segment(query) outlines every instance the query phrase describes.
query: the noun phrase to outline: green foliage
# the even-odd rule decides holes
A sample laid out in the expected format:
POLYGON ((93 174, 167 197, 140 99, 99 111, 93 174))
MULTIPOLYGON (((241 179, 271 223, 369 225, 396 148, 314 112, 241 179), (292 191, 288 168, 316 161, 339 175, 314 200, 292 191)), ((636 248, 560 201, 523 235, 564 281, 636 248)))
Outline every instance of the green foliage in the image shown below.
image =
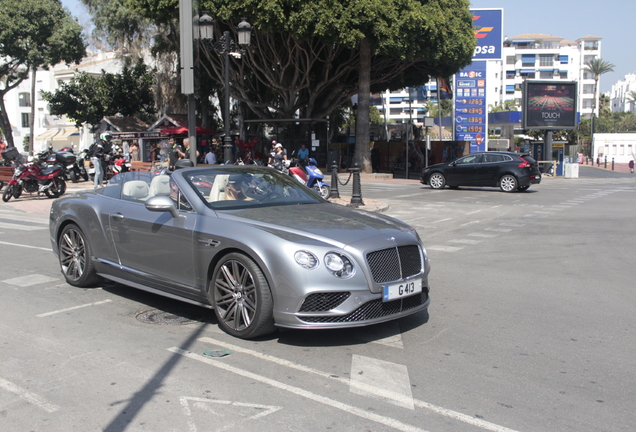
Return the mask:
MULTIPOLYGON (((453 101, 450 99, 441 99, 441 117, 450 116, 452 113, 453 105, 453 101)), ((427 116, 437 118, 440 114, 437 102, 431 101, 427 101, 426 108, 428 112, 427 116)))
POLYGON ((509 111, 518 111, 518 108, 515 101, 513 100, 507 100, 501 105, 496 106, 490 105, 489 104, 488 111, 489 113, 493 113, 509 111))
POLYGON ((4 94, 16 87, 28 76, 28 71, 37 68, 47 68, 60 62, 79 63, 85 54, 85 45, 81 33, 82 29, 68 11, 63 8, 58 0, 1 0, 0 5, 0 82, 4 83, 0 91, 0 126, 5 132, 9 147, 13 145, 13 139, 4 103, 4 94))
POLYGON ((49 104, 51 114, 60 115, 66 115, 75 121, 78 126, 83 124, 98 125, 104 116, 119 114, 123 116, 133 116, 146 120, 155 112, 152 90, 153 79, 152 74, 144 63, 138 62, 134 67, 124 66, 121 74, 113 74, 102 71, 101 76, 97 77, 81 72, 68 83, 63 83, 60 88, 54 92, 43 92, 43 97, 49 104))

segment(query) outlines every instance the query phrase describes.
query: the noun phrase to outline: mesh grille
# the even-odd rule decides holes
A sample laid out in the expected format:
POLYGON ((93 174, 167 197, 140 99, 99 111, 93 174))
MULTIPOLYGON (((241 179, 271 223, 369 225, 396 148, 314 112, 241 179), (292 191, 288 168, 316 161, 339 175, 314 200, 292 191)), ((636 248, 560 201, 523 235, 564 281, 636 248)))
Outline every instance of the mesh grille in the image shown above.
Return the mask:
POLYGON ((428 298, 427 290, 425 288, 423 292, 403 299, 399 299, 387 302, 384 302, 380 299, 373 300, 368 302, 349 314, 338 316, 299 316, 298 318, 305 322, 312 323, 328 323, 351 322, 356 322, 370 320, 377 318, 384 317, 400 313, 420 306, 426 302, 428 298))
POLYGON ((304 301, 299 311, 302 312, 317 312, 328 311, 337 307, 350 297, 351 293, 349 292, 336 292, 332 293, 314 293, 309 295, 304 301))
POLYGON ((373 278, 376 283, 382 283, 392 281, 396 281, 419 273, 422 267, 421 258, 418 246, 414 245, 402 246, 396 248, 389 248, 371 252, 367 254, 367 261, 373 278))

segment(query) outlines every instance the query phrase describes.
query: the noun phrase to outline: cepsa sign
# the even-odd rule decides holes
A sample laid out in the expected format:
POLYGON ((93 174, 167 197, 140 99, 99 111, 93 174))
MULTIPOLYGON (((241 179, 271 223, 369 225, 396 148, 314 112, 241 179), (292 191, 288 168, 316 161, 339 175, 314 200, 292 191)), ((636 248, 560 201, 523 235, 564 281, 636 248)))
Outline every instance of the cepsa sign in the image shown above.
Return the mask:
POLYGON ((473 21, 474 31, 477 43, 472 60, 502 59, 503 31, 503 9, 470 9, 473 16, 473 21))

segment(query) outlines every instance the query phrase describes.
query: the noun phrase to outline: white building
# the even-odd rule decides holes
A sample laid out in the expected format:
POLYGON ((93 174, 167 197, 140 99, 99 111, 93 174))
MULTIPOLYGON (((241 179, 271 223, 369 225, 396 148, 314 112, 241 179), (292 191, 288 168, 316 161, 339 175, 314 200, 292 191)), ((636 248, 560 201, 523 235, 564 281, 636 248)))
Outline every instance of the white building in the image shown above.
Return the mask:
POLYGON ((598 108, 599 89, 594 90, 594 76, 590 73, 584 71, 585 65, 588 61, 601 57, 601 38, 594 36, 586 36, 575 41, 568 41, 561 37, 542 34, 522 34, 517 36, 506 38, 504 42, 502 61, 488 61, 488 88, 487 105, 498 106, 509 100, 514 101, 519 108, 522 103, 522 85, 525 79, 564 81, 578 81, 578 110, 583 118, 591 116, 595 98, 598 108))
POLYGON ((630 92, 636 92, 636 72, 625 76, 624 80, 620 80, 613 85, 610 92, 610 104, 612 112, 631 112, 636 114, 636 103, 630 99, 630 92))
POLYGON ((627 163, 631 160, 636 159, 636 134, 632 133, 595 133, 593 139, 593 148, 592 153, 594 158, 598 157, 601 163, 606 159, 609 164, 613 160, 617 163, 627 163))
MULTIPOLYGON (((62 63, 53 67, 48 70, 38 69, 35 75, 35 87, 34 152, 42 151, 51 145, 56 149, 74 145, 79 149, 86 147, 92 143, 93 138, 85 127, 80 131, 72 121, 67 120, 65 116, 59 117, 50 115, 48 105, 42 96, 42 91, 53 91, 59 88, 61 83, 70 81, 78 71, 83 71, 93 75, 100 75, 102 70, 112 73, 117 73, 121 71, 121 64, 114 52, 100 52, 90 54, 82 60, 81 64, 68 66, 62 63)), ((12 129, 14 143, 17 148, 21 150, 25 140, 30 134, 30 118, 32 114, 32 73, 28 78, 6 94, 4 102, 12 129)))

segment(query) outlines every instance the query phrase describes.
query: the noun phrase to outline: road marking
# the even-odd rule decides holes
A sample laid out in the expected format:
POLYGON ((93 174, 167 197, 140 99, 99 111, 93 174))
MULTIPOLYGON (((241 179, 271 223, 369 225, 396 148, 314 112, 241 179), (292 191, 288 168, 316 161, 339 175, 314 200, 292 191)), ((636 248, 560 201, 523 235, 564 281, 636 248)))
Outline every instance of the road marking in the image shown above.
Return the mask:
POLYGON ((0 222, 0 228, 2 228, 12 230, 29 231, 44 230, 48 229, 48 226, 31 226, 19 224, 0 222))
POLYGON ((473 221, 462 224, 459 226, 465 226, 473 224, 480 223, 480 221, 476 220, 478 221, 473 221))
POLYGON ((450 240, 447 242, 462 244, 468 244, 472 245, 477 244, 482 242, 480 240, 462 239, 452 239, 454 240, 450 240))
MULTIPOLYGON (((222 405, 246 408, 263 410, 263 411, 251 416, 245 417, 245 420, 254 420, 273 413, 282 409, 282 407, 276 406, 257 404, 245 403, 205 398, 191 397, 184 397, 180 397, 180 402, 183 408, 185 415, 189 418, 188 420, 189 432, 197 432, 198 430, 192 418, 192 410, 190 406, 209 412, 215 412, 208 406, 213 405, 222 405)), ((218 431, 232 429, 237 426, 237 422, 233 422, 220 429, 215 429, 218 431)), ((231 417, 235 418, 238 416, 234 415, 231 417)))
POLYGON ((435 223, 442 222, 454 219, 452 218, 447 218, 443 219, 437 221, 431 222, 429 222, 434 224, 435 223))
POLYGON ((416 196, 420 196, 422 195, 421 191, 420 193, 409 194, 405 195, 400 195, 392 197, 392 199, 401 198, 411 197, 416 196))
POLYGON ((490 228, 485 228, 486 231, 500 232, 505 233, 513 231, 511 230, 513 229, 505 228, 496 228, 488 227, 490 228))
POLYGON ((41 250, 49 252, 52 252, 52 249, 33 246, 21 244, 12 243, 8 242, 0 241, 0 244, 19 247, 29 248, 41 250))
POLYGON ((414 410, 414 405, 408 371, 408 368, 404 365, 354 354, 352 358, 350 374, 350 391, 353 393, 382 400, 407 409, 414 410), (388 398, 383 395, 387 393, 398 396, 388 398))
POLYGON ((38 317, 44 317, 53 315, 70 311, 86 307, 99 305, 107 303, 113 301, 109 299, 101 301, 87 304, 85 304, 76 306, 64 309, 54 311, 40 314, 35 316, 38 317))
POLYGON ((357 334, 358 338, 366 342, 376 343, 394 348, 402 349, 404 348, 401 336, 401 331, 398 322, 392 321, 379 326, 360 328, 357 334))
POLYGON ((431 250, 447 252, 455 252, 460 250, 464 248, 463 247, 459 247, 440 245, 433 245, 431 246, 426 246, 426 250, 431 250))
POLYGON ((37 274, 30 274, 32 275, 27 275, 2 281, 2 282, 23 287, 26 287, 42 283, 52 282, 55 281, 59 281, 59 279, 37 274))
POLYGON ((498 225, 503 226, 517 227, 521 227, 525 226, 525 224, 513 223, 501 223, 498 225))
POLYGON ((475 211, 470 212, 464 214, 466 215, 470 215, 481 212, 483 210, 477 210, 475 211))
MULTIPOLYGON (((253 356, 257 358, 275 363, 282 366, 317 375, 321 377, 341 383, 345 385, 350 385, 349 380, 335 375, 320 371, 316 369, 295 363, 266 354, 207 337, 202 337, 197 341, 208 343, 253 356)), ((416 407, 424 408, 445 416, 494 432, 517 432, 517 431, 482 420, 457 412, 450 410, 422 401, 415 399, 413 401, 416 407)), ((448 329, 444 329, 436 335, 433 339, 437 337, 448 329)), ((171 351, 177 350, 182 351, 174 347, 171 351)), ((203 357, 195 354, 199 358, 203 357)))
POLYGON ((476 233, 471 233, 467 235, 469 236, 486 238, 494 238, 500 236, 497 234, 490 234, 478 232, 474 232, 476 233))
POLYGON ((0 378, 0 388, 2 388, 17 395, 20 398, 50 413, 54 413, 60 409, 60 407, 54 404, 49 402, 45 399, 18 386, 7 380, 0 378))
POLYGON ((311 392, 300 388, 285 384, 280 382, 239 368, 222 362, 217 359, 210 358, 181 349, 177 347, 168 348, 169 351, 183 356, 224 370, 267 385, 308 399, 343 411, 348 413, 401 431, 410 432, 426 432, 425 430, 412 425, 407 424, 393 418, 376 414, 311 392))

